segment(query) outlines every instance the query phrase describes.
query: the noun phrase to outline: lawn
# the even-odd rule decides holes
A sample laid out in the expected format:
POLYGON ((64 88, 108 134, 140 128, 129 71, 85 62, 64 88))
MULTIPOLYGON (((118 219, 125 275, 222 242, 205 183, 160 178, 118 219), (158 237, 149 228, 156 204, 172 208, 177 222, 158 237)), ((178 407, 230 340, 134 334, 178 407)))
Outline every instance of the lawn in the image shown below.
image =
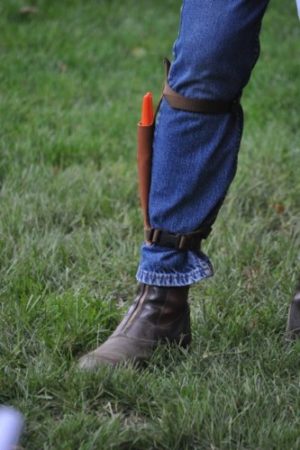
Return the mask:
POLYGON ((136 287, 135 277, 142 234, 142 222, 137 199, 135 136, 142 94, 151 89, 158 100, 163 78, 162 57, 171 54, 172 43, 177 34, 180 0, 122 0, 35 0, 36 10, 27 14, 19 10, 25 4, 19 0, 2 0, 0 7, 0 81, 0 190, 0 403, 13 405, 24 413, 26 425, 21 444, 25 450, 89 450, 112 449, 295 450, 300 448, 300 344, 290 345, 283 339, 288 307, 299 274, 300 210, 299 44, 300 30, 294 2, 272 1, 264 21, 261 57, 243 97, 246 124, 239 160, 239 171, 205 249, 214 263, 215 277, 191 288, 193 343, 189 352, 166 348, 158 349, 148 367, 142 370, 130 366, 116 370, 105 369, 93 374, 79 372, 76 368, 78 358, 109 335, 132 300, 136 287))

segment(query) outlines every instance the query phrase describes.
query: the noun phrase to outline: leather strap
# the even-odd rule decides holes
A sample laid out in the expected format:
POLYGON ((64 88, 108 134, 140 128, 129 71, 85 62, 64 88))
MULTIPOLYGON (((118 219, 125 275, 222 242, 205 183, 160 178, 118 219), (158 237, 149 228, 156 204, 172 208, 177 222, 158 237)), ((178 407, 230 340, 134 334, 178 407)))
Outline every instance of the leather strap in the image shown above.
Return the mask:
POLYGON ((184 96, 178 93, 171 88, 168 83, 167 79, 170 67, 170 61, 166 58, 164 59, 166 75, 166 79, 163 91, 163 95, 169 104, 172 108, 186 111, 191 112, 210 114, 222 114, 234 112, 239 108, 240 101, 240 97, 231 101, 216 100, 198 99, 192 99, 184 96))
POLYGON ((201 241, 206 238, 209 234, 211 230, 210 226, 207 227, 204 227, 193 232, 185 234, 170 233, 170 232, 164 230, 151 228, 144 230, 145 234, 145 239, 147 243, 152 244, 158 244, 162 246, 168 247, 183 251, 194 250, 201 250, 201 241))

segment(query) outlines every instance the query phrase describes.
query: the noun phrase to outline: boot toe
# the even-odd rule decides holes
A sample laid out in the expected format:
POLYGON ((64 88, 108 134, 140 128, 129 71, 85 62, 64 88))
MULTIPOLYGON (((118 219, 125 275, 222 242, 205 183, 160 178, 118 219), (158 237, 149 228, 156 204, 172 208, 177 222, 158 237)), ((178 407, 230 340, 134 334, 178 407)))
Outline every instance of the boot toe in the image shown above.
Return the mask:
POLYGON ((95 370, 103 366, 114 366, 126 362, 134 362, 145 359, 149 357, 149 352, 152 353, 153 342, 145 341, 120 335, 111 337, 97 349, 80 358, 79 363, 79 368, 86 370, 95 370))
POLYGON ((114 366, 116 365, 116 361, 108 358, 103 355, 99 355, 98 356, 96 352, 91 352, 88 354, 83 356, 79 359, 78 366, 79 369, 89 371, 95 370, 101 367, 106 366, 114 366))

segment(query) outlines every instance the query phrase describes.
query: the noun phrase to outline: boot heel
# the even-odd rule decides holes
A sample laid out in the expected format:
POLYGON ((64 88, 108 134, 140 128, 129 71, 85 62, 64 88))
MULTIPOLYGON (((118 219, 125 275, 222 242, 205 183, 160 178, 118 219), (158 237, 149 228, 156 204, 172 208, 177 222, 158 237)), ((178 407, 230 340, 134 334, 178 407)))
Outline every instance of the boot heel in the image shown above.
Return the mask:
POLYGON ((181 337, 177 340, 176 344, 184 349, 185 349, 189 347, 191 343, 191 335, 189 334, 184 334, 180 336, 181 337))
POLYGON ((286 334, 287 340, 293 340, 299 337, 300 335, 300 294, 298 291, 290 305, 289 309, 287 326, 286 329, 286 334))

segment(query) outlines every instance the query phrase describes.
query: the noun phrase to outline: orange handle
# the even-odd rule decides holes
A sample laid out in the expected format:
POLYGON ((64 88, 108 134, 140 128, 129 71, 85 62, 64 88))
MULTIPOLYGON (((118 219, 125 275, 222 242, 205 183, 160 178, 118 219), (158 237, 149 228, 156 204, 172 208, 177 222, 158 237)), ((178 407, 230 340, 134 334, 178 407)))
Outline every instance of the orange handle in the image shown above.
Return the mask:
POLYGON ((144 95, 142 104, 142 108, 140 126, 150 126, 153 124, 154 120, 154 116, 153 99, 152 94, 153 93, 149 92, 144 95))

